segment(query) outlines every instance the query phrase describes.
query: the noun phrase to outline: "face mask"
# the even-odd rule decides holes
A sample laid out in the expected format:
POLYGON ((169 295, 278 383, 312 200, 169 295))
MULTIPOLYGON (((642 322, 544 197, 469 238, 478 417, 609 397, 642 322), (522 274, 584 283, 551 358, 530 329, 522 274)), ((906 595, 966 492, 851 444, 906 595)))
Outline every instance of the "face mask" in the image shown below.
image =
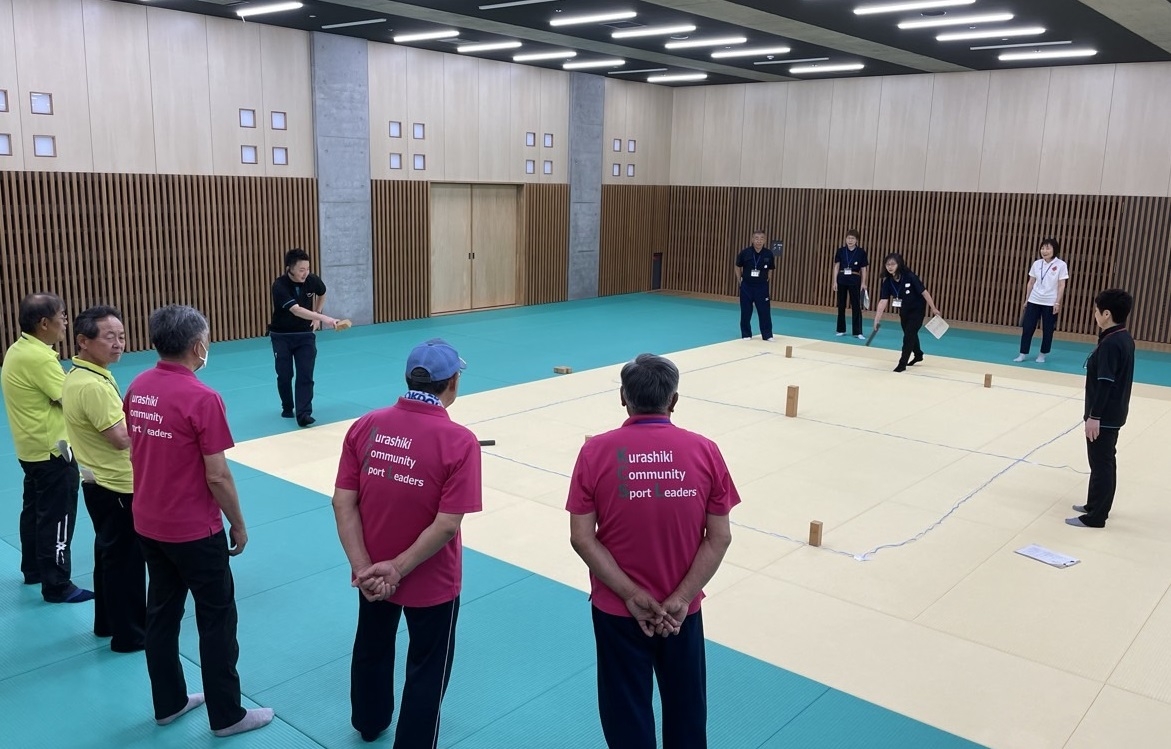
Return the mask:
POLYGON ((207 367, 208 360, 210 355, 210 351, 207 345, 204 345, 205 351, 205 356, 200 357, 201 365, 196 371, 202 370, 207 367))

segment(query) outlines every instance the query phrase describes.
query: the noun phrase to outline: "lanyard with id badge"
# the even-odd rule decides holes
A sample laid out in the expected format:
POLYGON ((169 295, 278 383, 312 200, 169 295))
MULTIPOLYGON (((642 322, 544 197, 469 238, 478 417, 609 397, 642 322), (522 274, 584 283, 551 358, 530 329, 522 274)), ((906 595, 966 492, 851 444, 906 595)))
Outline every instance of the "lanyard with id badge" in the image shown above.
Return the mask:
POLYGON ((902 307, 903 301, 900 295, 899 284, 894 278, 890 279, 895 292, 891 303, 892 309, 899 309, 902 307))
MULTIPOLYGON (((750 271, 750 277, 755 278, 759 278, 761 275, 761 269, 759 265, 762 253, 758 253, 754 251, 753 254, 753 267, 750 271)), ((763 270, 767 270, 768 268, 767 260, 763 266, 763 270)))

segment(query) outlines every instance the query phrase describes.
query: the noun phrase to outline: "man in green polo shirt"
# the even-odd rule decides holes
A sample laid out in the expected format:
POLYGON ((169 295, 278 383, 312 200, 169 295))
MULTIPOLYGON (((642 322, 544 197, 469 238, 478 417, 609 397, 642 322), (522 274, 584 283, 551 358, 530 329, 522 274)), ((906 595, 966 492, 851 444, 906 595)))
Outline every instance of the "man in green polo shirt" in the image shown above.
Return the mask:
POLYGON ((100 637, 111 637, 110 650, 123 653, 144 650, 146 606, 145 565, 132 517, 133 481, 129 450, 130 444, 120 391, 109 368, 121 358, 125 344, 125 333, 119 310, 105 305, 85 309, 73 322, 78 353, 61 389, 66 431, 82 475, 82 492, 95 530, 93 591, 95 595, 94 632, 100 637))
POLYGON ((16 454, 25 475, 22 511, 20 515, 21 566, 26 584, 40 584, 44 601, 76 603, 93 599, 93 593, 72 584, 70 546, 75 528, 79 474, 77 465, 68 450, 61 404, 61 393, 65 375, 53 346, 65 339, 67 320, 63 301, 57 295, 40 293, 26 296, 19 305, 19 323, 22 334, 7 350, 0 373, 0 380, 16 454))

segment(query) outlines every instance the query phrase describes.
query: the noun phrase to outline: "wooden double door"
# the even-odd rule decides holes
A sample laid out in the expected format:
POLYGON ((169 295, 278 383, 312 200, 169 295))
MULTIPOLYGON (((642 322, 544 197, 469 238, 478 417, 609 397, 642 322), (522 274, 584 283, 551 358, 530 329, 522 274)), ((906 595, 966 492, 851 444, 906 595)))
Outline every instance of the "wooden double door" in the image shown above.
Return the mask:
POLYGON ((430 247, 430 313, 437 314, 517 304, 518 211, 519 188, 515 185, 474 184, 431 184, 430 247))

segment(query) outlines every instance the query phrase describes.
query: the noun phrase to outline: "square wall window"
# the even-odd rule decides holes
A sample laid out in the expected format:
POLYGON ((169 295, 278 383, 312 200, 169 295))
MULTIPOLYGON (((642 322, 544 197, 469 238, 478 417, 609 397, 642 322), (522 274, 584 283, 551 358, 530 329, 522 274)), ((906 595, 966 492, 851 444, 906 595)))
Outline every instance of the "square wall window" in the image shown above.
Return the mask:
POLYGON ((425 123, 413 123, 413 139, 425 139, 425 123))
POLYGON ((553 148, 553 134, 549 133, 545 133, 543 137, 543 144, 545 148, 553 148))
POLYGON ((288 149, 285 147, 273 147, 272 152, 272 160, 274 165, 288 165, 288 149))
POLYGON ((31 92, 30 97, 31 113, 41 115, 53 115, 53 107, 52 94, 48 93, 31 92))
POLYGON ((636 141, 632 139, 627 141, 627 151, 630 153, 636 153, 636 141))
POLYGON ((621 164, 615 163, 612 166, 612 177, 621 177, 621 164))
POLYGON ((546 175, 553 175, 553 162, 550 160, 545 160, 543 163, 543 173, 546 175))
POLYGON ((0 156, 12 156, 11 135, 7 133, 0 133, 0 156))
POLYGON ((615 152, 622 152, 622 139, 614 138, 612 144, 612 150, 615 152))
POLYGON ((39 135, 33 135, 34 153, 35 157, 57 157, 55 140, 55 136, 39 135))
POLYGON ((258 164, 258 150, 256 146, 252 145, 241 145, 241 162, 245 164, 258 164))
POLYGON ((255 110, 249 109, 239 109, 239 126, 245 128, 256 128, 256 123, 255 110))
POLYGON ((389 121, 389 137, 394 138, 402 138, 402 123, 399 121, 389 121))
POLYGON ((389 168, 392 170, 400 170, 403 168, 402 157, 402 153, 391 153, 389 157, 389 168))
POLYGON ((425 170, 426 166, 425 155, 421 154, 415 154, 413 157, 413 169, 417 171, 421 171, 425 170))
POLYGON ((635 164, 627 164, 626 171, 626 176, 630 178, 635 177, 635 164))
POLYGON ((536 132, 526 132, 525 137, 525 145, 528 147, 535 147, 536 143, 536 132))
POLYGON ((287 130, 287 113, 280 111, 272 111, 270 114, 270 118, 271 128, 274 130, 287 130))
POLYGON ((525 160, 525 174, 535 174, 536 164, 535 160, 525 160))
POLYGON ((0 89, 0 112, 5 112, 9 111, 8 94, 7 90, 0 89))

